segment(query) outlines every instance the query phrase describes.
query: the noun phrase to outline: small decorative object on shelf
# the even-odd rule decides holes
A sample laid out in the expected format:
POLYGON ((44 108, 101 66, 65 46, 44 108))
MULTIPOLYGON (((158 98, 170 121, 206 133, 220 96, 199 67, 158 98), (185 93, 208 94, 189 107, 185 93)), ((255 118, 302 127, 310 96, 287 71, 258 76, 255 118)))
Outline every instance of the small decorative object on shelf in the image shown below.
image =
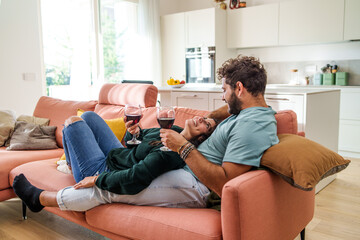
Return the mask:
POLYGON ((246 1, 240 0, 230 0, 229 7, 231 9, 245 8, 246 6, 246 1))
POLYGON ((218 7, 223 10, 226 10, 227 6, 226 3, 223 2, 226 0, 214 0, 215 3, 217 7, 218 7))

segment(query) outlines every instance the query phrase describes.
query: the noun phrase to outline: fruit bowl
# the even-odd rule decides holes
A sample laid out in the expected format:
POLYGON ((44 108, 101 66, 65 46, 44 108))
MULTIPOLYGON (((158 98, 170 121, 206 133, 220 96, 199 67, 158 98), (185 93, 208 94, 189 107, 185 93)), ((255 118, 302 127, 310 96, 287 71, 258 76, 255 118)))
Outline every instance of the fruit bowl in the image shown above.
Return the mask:
POLYGON ((175 85, 169 85, 170 87, 175 88, 180 88, 184 86, 186 84, 177 84, 175 85))

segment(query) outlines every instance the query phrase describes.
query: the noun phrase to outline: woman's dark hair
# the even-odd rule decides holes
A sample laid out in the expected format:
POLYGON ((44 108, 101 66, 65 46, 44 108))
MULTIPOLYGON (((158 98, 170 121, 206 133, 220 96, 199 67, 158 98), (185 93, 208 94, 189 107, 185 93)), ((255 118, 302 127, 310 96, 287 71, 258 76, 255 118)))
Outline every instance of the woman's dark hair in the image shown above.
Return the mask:
MULTIPOLYGON (((207 133, 201 134, 198 136, 190 140, 187 141, 191 142, 196 148, 198 146, 208 138, 213 132, 216 128, 217 126, 220 122, 214 119, 215 123, 215 125, 209 129, 209 131, 207 133)), ((157 146, 161 144, 163 142, 159 141, 151 141, 150 140, 149 145, 153 146, 157 146)))
POLYGON ((196 147, 197 147, 203 142, 213 133, 216 128, 218 124, 217 120, 216 122, 215 120, 215 125, 209 129, 210 130, 206 133, 201 134, 198 136, 188 141, 190 142, 196 147))
POLYGON ((263 65, 259 61, 256 57, 243 56, 239 55, 237 58, 230 59, 223 63, 222 67, 217 70, 218 78, 220 80, 225 79, 225 83, 229 85, 234 90, 237 82, 240 81, 247 90, 251 94, 256 97, 259 94, 264 94, 267 81, 267 75, 263 65))

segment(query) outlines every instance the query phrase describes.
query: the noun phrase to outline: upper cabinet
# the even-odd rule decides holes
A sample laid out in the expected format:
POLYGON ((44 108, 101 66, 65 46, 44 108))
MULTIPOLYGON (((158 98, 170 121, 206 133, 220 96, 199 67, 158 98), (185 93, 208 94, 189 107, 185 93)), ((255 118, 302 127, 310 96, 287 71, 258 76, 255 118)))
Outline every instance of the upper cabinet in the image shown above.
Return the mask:
POLYGON ((279 4, 273 4, 263 5, 228 11, 227 22, 227 46, 230 48, 263 47, 264 46, 275 46, 278 44, 279 8, 279 4))
POLYGON ((345 9, 344 36, 344 40, 351 40, 360 39, 360 1, 358 0, 345 0, 345 9))
POLYGON ((215 46, 215 8, 207 9, 185 12, 186 46, 188 48, 204 46, 215 46))
POLYGON ((280 2, 279 27, 279 45, 293 45, 297 44, 320 43, 343 41, 344 11, 344 0, 297 0, 295 1, 288 1, 280 2))
POLYGON ((360 0, 293 0, 289 1, 280 1, 279 3, 262 5, 228 11, 227 22, 227 46, 230 48, 240 48, 293 45, 311 44, 337 42, 360 39, 360 0))
POLYGON ((162 58, 162 80, 165 81, 171 77, 178 79, 185 79, 185 32, 184 13, 175 13, 177 14, 166 15, 161 17, 161 24, 162 58))
POLYGON ((209 8, 200 10, 165 15, 161 17, 161 30, 162 52, 162 81, 163 85, 166 85, 166 80, 171 76, 178 79, 185 79, 186 70, 185 61, 185 52, 186 48, 192 48, 206 46, 206 47, 215 46, 216 52, 215 69, 218 69, 224 61, 232 57, 236 56, 236 49, 228 49, 226 43, 227 34, 226 33, 226 11, 216 8, 209 8))

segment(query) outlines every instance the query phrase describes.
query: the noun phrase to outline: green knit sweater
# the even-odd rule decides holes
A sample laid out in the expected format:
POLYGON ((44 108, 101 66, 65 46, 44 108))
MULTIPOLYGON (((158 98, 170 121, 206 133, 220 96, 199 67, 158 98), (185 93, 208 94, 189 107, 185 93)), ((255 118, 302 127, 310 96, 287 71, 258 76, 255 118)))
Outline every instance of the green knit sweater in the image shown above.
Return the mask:
MULTIPOLYGON (((111 150, 106 159, 108 167, 110 171, 101 173, 96 180, 96 186, 102 189, 115 193, 132 195, 138 193, 150 185, 150 184, 155 178, 168 171, 178 169, 185 166, 184 162, 175 151, 161 151, 159 148, 163 145, 153 146, 149 145, 149 142, 156 140, 160 140, 160 128, 152 128, 141 130, 138 139, 142 141, 142 143, 134 147, 129 146, 128 148, 118 148, 111 150)), ((173 125, 172 129, 178 132, 182 132, 182 128, 173 125)), ((132 135, 127 132, 127 133, 124 139, 126 141, 131 139, 132 135)))

